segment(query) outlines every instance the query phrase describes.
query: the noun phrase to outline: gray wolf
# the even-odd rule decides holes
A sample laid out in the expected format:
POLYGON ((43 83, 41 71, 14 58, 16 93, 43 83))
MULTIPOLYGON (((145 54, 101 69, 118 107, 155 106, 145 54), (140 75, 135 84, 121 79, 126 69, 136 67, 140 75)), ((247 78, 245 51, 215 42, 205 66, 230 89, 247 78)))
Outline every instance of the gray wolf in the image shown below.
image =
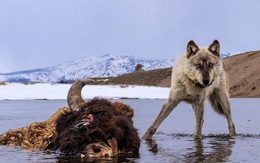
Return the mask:
POLYGON ((163 121, 182 100, 192 105, 192 107, 195 113, 196 121, 196 128, 193 136, 194 139, 201 138, 203 121, 204 109, 204 102, 207 97, 213 109, 218 113, 225 116, 227 120, 230 137, 236 135, 235 127, 232 120, 230 106, 228 90, 228 83, 226 73, 223 68, 222 60, 220 57, 220 45, 218 40, 214 40, 213 43, 206 48, 201 48, 192 40, 188 42, 187 47, 186 54, 180 57, 172 71, 172 75, 170 92, 169 97, 163 106, 159 114, 155 120, 146 132, 142 138, 147 140, 152 139, 153 134, 154 134, 159 126, 163 121))

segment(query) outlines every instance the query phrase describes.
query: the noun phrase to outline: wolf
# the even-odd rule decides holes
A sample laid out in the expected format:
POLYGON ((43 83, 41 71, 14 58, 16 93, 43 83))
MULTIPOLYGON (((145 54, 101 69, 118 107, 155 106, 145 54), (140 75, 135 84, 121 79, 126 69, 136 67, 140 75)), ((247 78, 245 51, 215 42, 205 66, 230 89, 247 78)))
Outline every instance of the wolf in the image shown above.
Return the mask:
POLYGON ((220 57, 220 45, 218 40, 215 40, 206 48, 199 47, 192 39, 187 45, 186 54, 182 55, 176 63, 175 67, 173 67, 172 73, 171 86, 170 90, 169 97, 164 104, 159 114, 155 120, 149 128, 145 133, 142 138, 146 140, 151 140, 153 135, 156 131, 159 126, 163 121, 181 101, 191 104, 193 109, 195 113, 196 122, 196 126, 195 131, 193 135, 194 139, 201 139, 204 112, 204 102, 207 97, 214 111, 226 117, 230 136, 236 136, 235 126, 232 120, 228 89, 228 82, 226 73, 224 70, 222 60, 220 57))

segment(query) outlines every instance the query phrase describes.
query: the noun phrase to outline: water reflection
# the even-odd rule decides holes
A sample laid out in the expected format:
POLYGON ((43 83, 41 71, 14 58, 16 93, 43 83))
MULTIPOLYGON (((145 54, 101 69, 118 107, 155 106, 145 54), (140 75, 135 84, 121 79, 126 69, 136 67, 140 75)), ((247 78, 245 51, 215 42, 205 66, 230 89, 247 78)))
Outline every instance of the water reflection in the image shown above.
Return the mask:
MULTIPOLYGON (((103 159, 91 159, 75 157, 65 157, 55 154, 50 154, 39 151, 23 151, 18 147, 14 147, 0 146, 0 162, 19 162, 24 163, 33 162, 57 162, 61 163, 66 162, 78 163, 89 162, 148 162, 152 163, 163 162, 260 162, 260 113, 259 109, 260 103, 260 99, 231 99, 232 107, 232 112, 239 134, 233 139, 221 134, 227 134, 226 122, 222 117, 215 114, 206 102, 205 109, 205 124, 203 128, 203 134, 205 134, 202 141, 194 141, 191 134, 194 130, 194 115, 190 108, 186 109, 186 104, 180 104, 179 108, 174 111, 160 128, 154 137, 158 141, 153 144, 142 141, 139 158, 112 158, 111 160, 103 159), (208 135, 213 132, 215 135, 208 135)), ((0 133, 19 127, 25 126, 35 121, 41 121, 45 120, 49 117, 60 107, 66 105, 66 101, 49 100, 47 101, 0 101, 0 133)), ((141 137, 157 115, 161 106, 165 100, 123 100, 135 109, 135 125, 138 129, 141 137)))
POLYGON ((100 159, 96 158, 90 159, 92 158, 88 158, 72 157, 58 157, 57 163, 69 163, 67 162, 72 163, 106 163, 110 162, 117 163, 126 162, 130 162, 130 160, 125 158, 102 158, 100 159))
POLYGON ((228 161, 230 156, 232 153, 232 149, 235 143, 235 139, 228 136, 221 135, 217 135, 215 136, 211 135, 206 137, 201 140, 194 140, 194 146, 193 151, 185 155, 185 162, 224 162, 228 161))
MULTIPOLYGON (((182 151, 174 151, 176 152, 171 154, 175 163, 180 161, 183 162, 225 162, 229 161, 229 158, 232 154, 232 147, 233 149, 235 143, 235 139, 230 137, 227 135, 212 135, 204 136, 202 140, 194 140, 192 139, 192 135, 186 134, 175 134, 173 135, 175 136, 171 135, 172 140, 170 141, 179 141, 180 138, 184 140, 189 141, 191 142, 191 146, 187 146, 185 147, 187 148, 182 151)), ((156 140, 149 140, 151 141, 146 141, 146 143, 148 150, 154 154, 159 155, 163 155, 160 151, 162 147, 158 147, 156 140)), ((165 153, 166 152, 164 148, 163 153, 165 153)), ((173 147, 171 148, 175 148, 177 147, 173 147)))
POLYGON ((148 146, 148 150, 151 151, 151 152, 156 154, 158 151, 158 146, 156 140, 147 140, 146 143, 148 146))
POLYGON ((110 157, 94 158, 88 157, 72 156, 58 155, 54 158, 56 159, 55 162, 60 163, 92 163, 106 163, 111 162, 115 163, 128 162, 135 162, 135 160, 139 159, 139 156, 131 157, 129 157, 122 155, 115 157, 110 157))

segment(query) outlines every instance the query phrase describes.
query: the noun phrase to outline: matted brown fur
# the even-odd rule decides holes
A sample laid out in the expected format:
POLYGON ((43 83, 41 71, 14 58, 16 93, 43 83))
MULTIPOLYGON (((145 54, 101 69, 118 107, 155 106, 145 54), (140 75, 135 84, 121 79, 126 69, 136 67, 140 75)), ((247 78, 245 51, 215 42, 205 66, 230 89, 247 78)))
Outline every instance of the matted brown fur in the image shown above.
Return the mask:
POLYGON ((28 126, 9 131, 1 135, 0 136, 0 145, 16 146, 20 146, 24 149, 37 150, 44 150, 49 149, 54 150, 59 149, 66 154, 75 154, 81 150, 87 144, 99 142, 103 142, 107 143, 107 141, 115 138, 117 140, 119 152, 127 154, 129 153, 136 154, 139 152, 140 142, 137 131, 133 126, 132 120, 134 113, 132 108, 125 104, 118 102, 113 103, 109 100, 96 98, 85 103, 84 108, 79 111, 73 111, 67 107, 63 107, 53 114, 48 120, 41 122, 34 122, 28 126), (91 114, 94 116, 94 120, 88 128, 83 128, 79 130, 73 130, 73 127, 80 121, 82 116, 87 114, 91 114))
POLYGON ((67 107, 62 107, 64 108, 61 108, 52 115, 48 120, 41 122, 35 122, 27 126, 9 131, 5 133, 0 135, 0 144, 2 145, 15 146, 21 146, 23 150, 24 149, 28 149, 32 150, 35 149, 39 149, 43 150, 46 149, 53 139, 55 134, 55 122, 59 116, 65 112, 71 110, 67 107))
POLYGON ((68 112, 62 115, 57 119, 56 124, 56 136, 53 142, 53 148, 58 149, 62 152, 68 154, 75 154, 82 150, 89 144, 95 142, 102 142, 108 144, 108 140, 116 139, 118 143, 118 148, 120 153, 133 153, 137 154, 139 151, 140 141, 138 136, 137 131, 133 126, 133 124, 131 120, 133 115, 133 111, 128 105, 117 103, 113 103, 105 99, 94 98, 88 102, 87 101, 81 110, 68 112), (89 125, 81 128, 75 129, 75 125, 79 123, 84 115, 89 115, 93 115, 94 119, 89 125))

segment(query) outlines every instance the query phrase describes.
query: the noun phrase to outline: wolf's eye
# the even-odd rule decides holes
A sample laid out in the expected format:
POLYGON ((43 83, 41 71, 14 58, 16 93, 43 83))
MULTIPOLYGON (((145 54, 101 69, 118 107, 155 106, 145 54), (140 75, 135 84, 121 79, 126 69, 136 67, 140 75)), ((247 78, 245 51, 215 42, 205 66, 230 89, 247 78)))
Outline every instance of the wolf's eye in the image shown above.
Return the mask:
POLYGON ((213 63, 209 63, 209 65, 208 65, 210 68, 213 67, 214 64, 213 63))
POLYGON ((195 64, 196 67, 199 68, 202 66, 199 64, 195 64))

